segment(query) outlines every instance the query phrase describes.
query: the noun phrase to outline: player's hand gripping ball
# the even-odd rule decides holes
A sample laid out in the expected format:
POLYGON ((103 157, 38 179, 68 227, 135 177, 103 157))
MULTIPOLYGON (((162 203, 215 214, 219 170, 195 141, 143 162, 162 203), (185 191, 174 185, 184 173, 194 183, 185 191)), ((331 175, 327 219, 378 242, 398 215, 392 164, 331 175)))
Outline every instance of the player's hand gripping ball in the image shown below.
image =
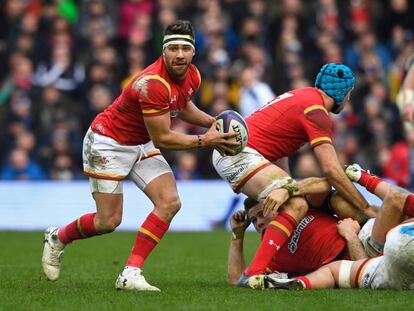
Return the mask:
POLYGON ((240 114, 235 111, 231 110, 227 110, 222 112, 216 117, 217 123, 217 130, 222 133, 226 133, 235 132, 239 134, 234 137, 228 139, 236 141, 238 145, 235 149, 235 154, 239 153, 243 150, 247 143, 248 139, 248 128, 246 123, 244 119, 240 114))

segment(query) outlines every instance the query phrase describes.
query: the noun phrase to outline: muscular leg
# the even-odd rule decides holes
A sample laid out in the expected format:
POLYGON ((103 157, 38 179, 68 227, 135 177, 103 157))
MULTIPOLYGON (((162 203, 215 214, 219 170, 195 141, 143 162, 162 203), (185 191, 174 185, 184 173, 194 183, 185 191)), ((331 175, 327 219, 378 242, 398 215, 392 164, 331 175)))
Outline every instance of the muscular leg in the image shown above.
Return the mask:
POLYGON ((298 277, 307 284, 306 289, 316 289, 335 288, 337 283, 339 267, 340 265, 340 261, 336 261, 326 265, 311 273, 303 277, 298 277))
MULTIPOLYGON (((308 208, 306 201, 301 197, 295 197, 288 200, 283 206, 283 211, 278 214, 270 223, 266 230, 262 240, 254 258, 251 264, 244 274, 249 276, 263 273, 267 267, 271 259, 286 242, 296 227, 298 222, 304 217, 308 208)), ((274 180, 281 177, 288 176, 287 173, 276 166, 270 165, 263 169, 251 178, 243 187, 241 191, 247 195, 257 199, 260 193, 274 180)))
POLYGON ((96 203, 96 209, 97 211, 94 220, 95 229, 99 234, 112 232, 118 227, 122 220, 123 199, 123 195, 119 194, 99 193, 93 193, 93 197, 96 203))
POLYGON ((94 192, 92 194, 96 204, 96 213, 86 214, 59 230, 58 235, 59 240, 64 244, 70 243, 75 240, 79 239, 88 238, 93 236, 112 232, 118 227, 122 219, 123 197, 122 193, 106 193, 94 192))
POLYGON ((100 180, 93 178, 91 181, 93 192, 93 196, 96 202, 96 213, 89 213, 82 216, 60 229, 52 227, 47 230, 45 234, 45 241, 42 259, 42 264, 44 272, 49 280, 57 280, 60 273, 60 262, 64 246, 75 240, 87 238, 97 235, 112 232, 120 224, 122 217, 122 186, 121 182, 115 181, 100 180), (107 193, 97 192, 99 189, 107 193))
POLYGON ((335 261, 323 266, 317 270, 302 277, 296 278, 302 280, 305 284, 307 289, 322 289, 339 287, 340 288, 354 288, 356 284, 356 279, 358 276, 358 271, 361 265, 367 261, 364 258, 363 260, 353 261, 354 262, 346 261, 335 261), (345 268, 347 263, 351 264, 350 268, 345 268), (342 267, 342 274, 340 277, 341 265, 342 267))
MULTIPOLYGON (((241 189, 241 191, 248 196, 257 199, 259 194, 273 181, 279 178, 289 176, 286 172, 274 165, 271 165, 266 167, 253 176, 241 189)), ((307 211, 308 207, 307 203, 303 197, 293 197, 283 204, 283 212, 289 215, 298 223, 305 215, 307 211)), ((318 184, 318 191, 320 190, 319 186, 325 187, 321 191, 326 190, 325 183, 321 182, 323 183, 318 184)))
POLYGON ((170 222, 181 207, 181 203, 178 194, 175 180, 173 174, 167 173, 158 177, 150 182, 144 190, 144 192, 152 202, 154 204, 154 208, 153 212, 161 219, 166 222, 170 222))
POLYGON ((146 259, 162 238, 165 233, 169 228, 169 224, 176 213, 177 213, 181 206, 174 177, 171 173, 166 173, 154 179, 144 188, 144 192, 154 204, 154 208, 153 210, 146 219, 139 230, 133 247, 127 262, 126 266, 141 268, 143 265, 146 259))
POLYGON ((289 176, 285 171, 275 165, 269 165, 255 174, 251 179, 249 179, 241 189, 241 192, 250 197, 257 200, 259 199, 258 196, 270 183, 276 179, 289 176))
MULTIPOLYGON (((115 287, 119 289, 123 289, 143 291, 159 291, 159 289, 151 285, 147 282, 142 274, 142 267, 148 257, 161 240, 168 229, 171 220, 180 208, 181 204, 179 199, 175 180, 170 167, 164 158, 160 155, 156 155, 136 162, 128 177, 144 192, 154 205, 153 211, 147 217, 137 232, 136 238, 130 254, 124 269, 115 282, 115 287)), ((144 146, 147 153, 155 151, 152 141, 144 146)))
POLYGON ((383 244, 385 243, 386 233, 393 227, 397 225, 401 222, 403 218, 403 214, 402 209, 406 200, 408 195, 396 191, 392 189, 390 189, 385 197, 382 205, 376 217, 372 231, 372 239, 377 242, 383 244))
POLYGON ((411 217, 414 215, 414 196, 409 192, 397 187, 395 187, 385 182, 378 177, 370 174, 358 168, 350 172, 351 178, 363 186, 383 200, 383 203, 376 217, 370 238, 372 242, 379 251, 385 242, 386 233, 393 227, 399 224, 405 215, 411 217))

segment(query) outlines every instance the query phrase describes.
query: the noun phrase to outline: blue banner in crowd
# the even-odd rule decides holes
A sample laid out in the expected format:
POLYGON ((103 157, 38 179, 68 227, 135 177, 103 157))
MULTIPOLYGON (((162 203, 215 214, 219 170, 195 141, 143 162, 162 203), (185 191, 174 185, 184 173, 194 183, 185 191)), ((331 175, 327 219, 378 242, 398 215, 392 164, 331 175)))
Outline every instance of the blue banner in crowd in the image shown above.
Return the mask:
MULTIPOLYGON (((95 211, 94 201, 89 191, 89 183, 84 181, 77 182, 0 182, 0 230, 43 230, 50 226, 63 226, 84 214, 95 211)), ((244 195, 240 195, 239 201, 226 183, 220 180, 215 181, 200 181, 178 182, 178 189, 182 204, 182 208, 173 220, 170 229, 176 231, 207 231, 218 225, 231 214, 230 209, 234 211, 242 208, 244 195)), ((146 196, 130 182, 124 182, 124 210, 122 223, 118 229, 136 231, 152 209, 152 204, 146 196)), ((381 204, 380 200, 363 189, 363 195, 374 204, 381 204)))

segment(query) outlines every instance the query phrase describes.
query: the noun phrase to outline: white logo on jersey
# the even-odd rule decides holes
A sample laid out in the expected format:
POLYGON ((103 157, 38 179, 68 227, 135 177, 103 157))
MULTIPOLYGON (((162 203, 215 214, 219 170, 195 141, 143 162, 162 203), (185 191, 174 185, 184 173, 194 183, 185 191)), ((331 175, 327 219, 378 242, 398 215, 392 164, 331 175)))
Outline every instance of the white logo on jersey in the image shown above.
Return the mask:
POLYGON ((280 249, 280 245, 277 245, 273 240, 269 240, 269 245, 274 246, 275 246, 276 250, 278 251, 280 249))
POLYGON ((308 216, 306 216, 299 224, 295 230, 293 234, 291 239, 288 244, 288 248, 291 253, 295 253, 297 249, 299 240, 301 233, 306 227, 308 224, 314 220, 314 216, 310 215, 308 216))
POLYGON ((101 124, 103 123, 98 123, 97 122, 96 127, 100 133, 101 132, 103 134, 105 134, 105 130, 103 125, 101 124))
POLYGON ((170 100, 170 105, 171 105, 177 101, 177 96, 175 95, 173 95, 170 100))

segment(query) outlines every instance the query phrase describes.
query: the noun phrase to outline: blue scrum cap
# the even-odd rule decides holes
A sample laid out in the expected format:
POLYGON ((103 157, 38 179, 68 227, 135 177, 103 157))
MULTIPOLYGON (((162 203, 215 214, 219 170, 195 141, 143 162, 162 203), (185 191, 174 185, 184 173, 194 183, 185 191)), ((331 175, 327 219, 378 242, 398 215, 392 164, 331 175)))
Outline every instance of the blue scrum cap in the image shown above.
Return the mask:
POLYGON ((348 92, 354 87, 355 81, 355 76, 350 68, 342 64, 329 63, 324 65, 320 70, 316 78, 315 83, 315 87, 320 89, 326 93, 329 96, 334 99, 335 105, 335 109, 339 108, 345 97, 348 92))

